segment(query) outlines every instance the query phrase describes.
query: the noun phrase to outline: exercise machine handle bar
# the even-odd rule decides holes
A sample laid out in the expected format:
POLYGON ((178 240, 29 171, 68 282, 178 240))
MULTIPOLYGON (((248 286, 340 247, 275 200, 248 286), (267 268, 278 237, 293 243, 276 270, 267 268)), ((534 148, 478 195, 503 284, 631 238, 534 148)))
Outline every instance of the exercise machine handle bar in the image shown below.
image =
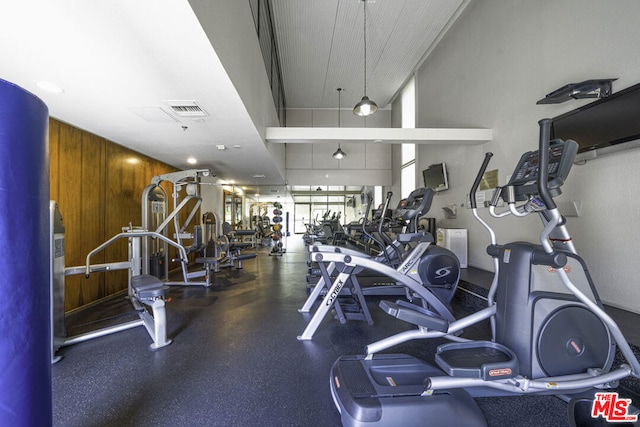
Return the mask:
POLYGON ((363 234, 373 241, 377 244, 389 263, 388 255, 386 253, 385 248, 383 242, 374 237, 367 229, 367 223, 370 212, 372 212, 373 197, 369 197, 363 222, 362 227, 363 234))
POLYGON ((368 201, 365 213, 363 222, 362 223, 362 228, 363 234, 376 243, 381 249, 382 250, 384 250, 384 245, 379 241, 371 234, 369 232, 367 229, 367 224, 369 215, 372 211, 373 199, 373 197, 370 197, 368 201))
POLYGON ((378 226, 378 231, 379 235, 383 242, 385 247, 392 244, 391 239, 387 235, 382 232, 382 230, 386 216, 386 213, 390 203, 392 196, 392 192, 388 191, 386 196, 385 203, 384 203, 381 215, 381 220, 378 226))
POLYGON ((539 153, 538 192, 541 199, 548 210, 552 210, 556 208, 556 205, 552 197, 549 192, 547 183, 549 174, 549 155, 550 137, 551 119, 546 118, 539 121, 540 130, 539 153))
POLYGON ((386 235, 382 230, 386 217, 386 213, 390 203, 393 194, 390 190, 386 195, 385 201, 381 212, 380 219, 378 226, 378 238, 376 238, 371 235, 369 237, 376 241, 380 247, 382 252, 386 259, 388 264, 390 264, 391 260, 388 252, 387 247, 393 245, 390 239, 385 239, 386 235))
POLYGON ((557 210, 557 207, 553 199, 548 190, 550 133, 551 119, 545 118, 538 122, 539 128, 538 173, 537 191, 540 198, 546 209, 547 214, 546 216, 547 222, 540 236, 541 245, 548 254, 554 254, 554 249, 549 238, 554 229, 564 220, 557 210))
POLYGON ((150 231, 125 231, 114 236, 96 248, 89 252, 86 258, 85 273, 86 278, 90 278, 91 268, 90 260, 92 256, 101 251, 116 241, 123 238, 140 237, 150 237, 159 239, 178 249, 181 258, 177 260, 181 262, 183 266, 183 271, 184 281, 188 282, 186 271, 184 267, 187 261, 187 256, 185 248, 162 234, 150 231))
MULTIPOLYGON (((476 193, 481 181, 490 161, 493 156, 493 152, 486 152, 483 162, 470 191, 470 203, 473 215, 476 219, 487 231, 489 235, 491 244, 489 248, 497 246, 497 241, 495 232, 487 222, 480 217, 477 208, 476 193)), ((498 282, 499 262, 498 257, 492 257, 494 268, 494 276, 487 295, 487 306, 495 309, 495 296, 497 292, 498 282)), ((496 327, 495 310, 489 317, 492 341, 495 340, 497 325, 496 327)), ((497 204, 496 191, 491 205, 491 210, 497 204)))

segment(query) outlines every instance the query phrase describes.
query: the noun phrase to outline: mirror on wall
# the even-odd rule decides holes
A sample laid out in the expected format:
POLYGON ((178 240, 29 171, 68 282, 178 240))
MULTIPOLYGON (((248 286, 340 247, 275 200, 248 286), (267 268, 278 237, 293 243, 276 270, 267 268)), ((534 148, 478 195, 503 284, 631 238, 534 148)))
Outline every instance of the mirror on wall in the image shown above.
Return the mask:
POLYGON ((242 211, 242 196, 226 190, 224 190, 224 221, 230 224, 233 230, 241 229, 243 228, 242 219, 243 212, 242 211))

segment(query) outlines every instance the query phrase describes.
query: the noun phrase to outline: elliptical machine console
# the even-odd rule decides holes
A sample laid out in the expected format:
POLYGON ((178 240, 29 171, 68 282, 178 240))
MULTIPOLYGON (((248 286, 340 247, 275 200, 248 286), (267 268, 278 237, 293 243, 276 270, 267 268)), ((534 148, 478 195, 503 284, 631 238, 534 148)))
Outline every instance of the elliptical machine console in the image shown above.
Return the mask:
POLYGON ((410 221, 414 220, 419 216, 428 212, 431 206, 434 194, 433 190, 426 188, 418 188, 410 193, 410 195, 399 204, 394 213, 394 217, 402 221, 410 221))
MULTIPOLYGON (((564 183, 570 171, 578 149, 578 144, 572 140, 564 141, 557 139, 550 142, 548 160, 547 172, 548 176, 547 187, 549 192, 552 197, 558 197, 561 193, 561 187, 564 183)), ((515 201, 524 201, 528 200, 530 196, 538 194, 538 189, 537 185, 539 174, 539 150, 528 152, 522 155, 506 187, 514 187, 515 201)), ((504 201, 508 202, 506 194, 503 194, 504 201)))

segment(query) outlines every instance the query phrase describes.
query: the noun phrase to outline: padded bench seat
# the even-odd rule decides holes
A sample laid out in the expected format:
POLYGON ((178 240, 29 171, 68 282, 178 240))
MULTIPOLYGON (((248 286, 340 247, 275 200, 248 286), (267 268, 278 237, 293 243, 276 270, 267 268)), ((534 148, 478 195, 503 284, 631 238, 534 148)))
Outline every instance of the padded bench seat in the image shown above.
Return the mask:
POLYGON ((150 299, 164 296, 165 292, 168 287, 161 280, 154 276, 144 274, 131 277, 131 284, 136 296, 142 299, 150 299))
POLYGON ((252 243, 246 242, 245 243, 239 242, 232 242, 230 245, 232 250, 237 249, 241 249, 248 248, 252 246, 252 243))
POLYGON ((252 259, 257 257, 257 254, 255 253, 249 253, 247 254, 241 254, 234 257, 234 259, 239 260, 252 259))

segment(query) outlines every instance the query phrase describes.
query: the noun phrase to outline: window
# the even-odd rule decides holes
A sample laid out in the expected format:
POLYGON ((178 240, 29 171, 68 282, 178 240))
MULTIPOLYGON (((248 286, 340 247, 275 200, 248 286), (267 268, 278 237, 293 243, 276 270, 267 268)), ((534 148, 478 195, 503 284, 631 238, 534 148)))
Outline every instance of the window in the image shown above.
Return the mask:
POLYGON ((411 164, 403 165, 401 172, 401 197, 404 198, 408 197, 411 192, 415 189, 415 160, 411 164))
POLYGON ((384 203, 385 199, 383 195, 383 187, 381 186, 374 186, 374 196, 373 208, 375 208, 380 205, 384 203))

